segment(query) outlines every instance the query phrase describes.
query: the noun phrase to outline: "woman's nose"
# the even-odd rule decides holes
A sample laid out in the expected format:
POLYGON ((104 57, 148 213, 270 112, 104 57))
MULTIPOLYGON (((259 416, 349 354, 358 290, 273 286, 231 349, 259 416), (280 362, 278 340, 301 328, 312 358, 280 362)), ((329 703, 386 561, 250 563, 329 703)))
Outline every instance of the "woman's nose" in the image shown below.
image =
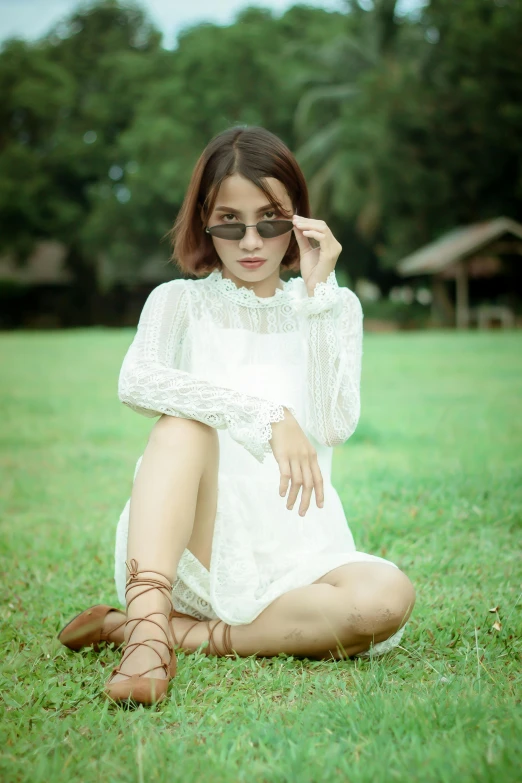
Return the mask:
POLYGON ((242 240, 240 240, 240 246, 247 248, 254 248, 262 246, 262 239, 259 234, 256 226, 251 226, 246 228, 246 233, 242 240))

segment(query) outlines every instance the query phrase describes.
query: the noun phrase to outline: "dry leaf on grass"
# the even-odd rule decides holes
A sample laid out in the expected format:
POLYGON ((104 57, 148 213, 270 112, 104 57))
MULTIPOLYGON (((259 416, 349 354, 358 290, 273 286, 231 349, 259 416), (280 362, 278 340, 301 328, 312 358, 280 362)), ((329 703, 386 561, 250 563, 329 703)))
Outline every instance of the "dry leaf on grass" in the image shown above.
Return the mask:
POLYGON ((502 624, 499 622, 501 621, 496 621, 493 625, 492 627, 498 631, 501 631, 502 627, 502 624))

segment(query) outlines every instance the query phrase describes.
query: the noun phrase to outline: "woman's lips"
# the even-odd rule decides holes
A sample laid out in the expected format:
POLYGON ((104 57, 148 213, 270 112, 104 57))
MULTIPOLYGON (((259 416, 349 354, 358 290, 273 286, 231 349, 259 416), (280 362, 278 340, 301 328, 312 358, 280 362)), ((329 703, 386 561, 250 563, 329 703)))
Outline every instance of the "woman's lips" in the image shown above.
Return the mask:
POLYGON ((252 269, 256 269, 258 268, 266 262, 266 259, 260 259, 258 260, 249 261, 243 260, 239 260, 239 263, 245 268, 252 269))

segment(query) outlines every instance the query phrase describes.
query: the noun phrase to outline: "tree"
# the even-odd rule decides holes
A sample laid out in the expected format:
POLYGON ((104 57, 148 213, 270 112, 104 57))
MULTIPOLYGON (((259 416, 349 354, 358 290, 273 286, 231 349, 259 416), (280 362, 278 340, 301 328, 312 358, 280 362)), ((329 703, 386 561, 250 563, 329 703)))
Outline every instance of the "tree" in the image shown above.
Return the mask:
POLYGON ((95 183, 106 182, 119 163, 116 159, 119 136, 132 121, 136 106, 155 75, 153 54, 158 50, 161 38, 137 7, 120 5, 112 0, 105 0, 97 5, 82 7, 34 46, 15 40, 7 43, 0 54, 0 82, 4 88, 4 130, 0 146, 0 210, 5 216, 0 239, 2 250, 26 256, 33 244, 47 238, 62 241, 68 248, 67 264, 74 277, 71 296, 71 310, 79 322, 91 321, 98 300, 97 257, 85 253, 82 231, 91 209, 91 189, 95 183))
POLYGON ((335 44, 343 56, 331 61, 330 81, 304 95, 295 116, 300 138, 307 138, 297 153, 310 176, 314 198, 335 220, 349 222, 374 251, 383 269, 392 268, 401 257, 457 225, 505 214, 516 216, 519 210, 521 173, 518 147, 522 124, 522 60, 517 32, 522 25, 522 6, 509 0, 464 0, 457 5, 449 0, 433 0, 416 19, 398 19, 392 12, 393 2, 382 0, 367 12, 350 3, 347 28, 335 44), (328 106, 325 123, 322 106, 328 106))
POLYGON ((48 238, 62 241, 68 248, 67 264, 75 277, 69 305, 77 323, 95 320, 100 297, 117 280, 135 281, 145 262, 166 263, 171 250, 163 239, 180 207, 194 163, 212 136, 233 124, 263 124, 293 146, 292 116, 300 94, 301 46, 304 39, 311 46, 320 46, 330 39, 341 15, 308 8, 292 8, 278 20, 267 10, 247 7, 228 28, 204 23, 184 32, 175 51, 163 50, 159 36, 138 7, 104 0, 96 4, 84 5, 34 45, 12 40, 0 54, 0 85, 5 86, 4 135, 0 143, 0 203, 6 216, 0 249, 25 257, 36 242, 48 238))
POLYGON ((345 250, 342 261, 348 266, 352 277, 378 276, 376 249, 381 221, 383 199, 378 171, 378 149, 387 152, 383 126, 384 99, 393 91, 402 71, 401 48, 406 37, 395 15, 396 0, 377 0, 370 10, 365 10, 353 0, 347 0, 347 13, 335 39, 327 46, 307 55, 307 67, 300 77, 309 87, 300 100, 294 118, 295 130, 300 143, 296 154, 308 177, 313 208, 332 224, 345 250))
POLYGON ((162 239, 171 226, 182 202, 194 164, 211 137, 234 124, 263 125, 293 146, 292 116, 300 95, 301 46, 303 40, 314 45, 324 44, 335 29, 339 16, 315 9, 293 8, 277 20, 269 10, 252 8, 242 11, 232 25, 223 27, 212 24, 200 24, 184 32, 175 51, 158 53, 157 78, 137 107, 133 123, 120 135, 117 151, 122 173, 123 199, 115 197, 114 190, 99 182, 91 188, 93 209, 84 228, 84 240, 93 252, 104 250, 108 282, 117 274, 133 277, 145 259, 155 255, 158 264, 166 264, 170 253, 168 243, 162 239))
POLYGON ((425 37, 423 53, 415 69, 408 70, 401 89, 401 99, 391 105, 386 126, 390 141, 388 168, 382 167, 386 180, 386 248, 383 253, 383 262, 393 264, 403 255, 454 227, 504 215, 518 218, 520 211, 522 188, 522 166, 519 149, 522 130, 522 54, 518 32, 522 25, 522 5, 508 0, 462 0, 458 5, 446 0, 433 0, 419 21, 425 37))

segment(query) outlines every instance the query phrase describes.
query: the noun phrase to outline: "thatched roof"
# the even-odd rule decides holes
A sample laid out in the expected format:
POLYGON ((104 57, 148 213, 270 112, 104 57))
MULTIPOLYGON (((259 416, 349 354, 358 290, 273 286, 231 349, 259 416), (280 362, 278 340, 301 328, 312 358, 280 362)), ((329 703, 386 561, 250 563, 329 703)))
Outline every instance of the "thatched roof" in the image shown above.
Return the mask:
POLYGON ((522 240, 522 224, 505 217, 500 217, 492 220, 455 229, 435 241, 403 259, 397 264, 397 272, 403 276, 407 276, 437 273, 465 258, 481 251, 493 242, 509 233, 522 240))
MULTIPOLYGON (((11 282, 33 286, 44 285, 62 285, 70 283, 73 278, 72 274, 65 266, 65 261, 67 250, 66 246, 57 241, 45 240, 38 243, 23 264, 16 263, 13 257, 8 254, 0 257, 0 282, 11 282)), ((174 266, 158 256, 147 257, 138 270, 119 270, 116 264, 112 264, 108 270, 101 267, 101 272, 108 271, 111 282, 129 284, 156 284, 172 279, 175 275, 174 266)))
POLYGON ((28 285, 51 284, 59 284, 68 283, 71 278, 70 272, 64 268, 64 261, 66 253, 65 245, 55 241, 42 241, 36 247, 24 264, 18 265, 11 256, 7 255, 0 257, 0 281, 10 281, 28 285))

